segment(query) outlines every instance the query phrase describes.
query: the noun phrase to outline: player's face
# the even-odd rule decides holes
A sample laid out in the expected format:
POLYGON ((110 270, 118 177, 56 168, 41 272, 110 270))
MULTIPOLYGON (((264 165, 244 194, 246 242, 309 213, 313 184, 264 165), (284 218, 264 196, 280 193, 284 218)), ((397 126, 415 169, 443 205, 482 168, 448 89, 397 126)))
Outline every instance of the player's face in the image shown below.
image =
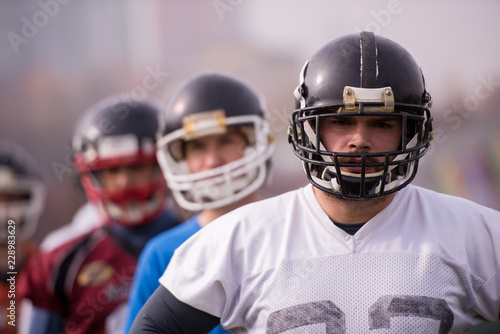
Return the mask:
POLYGON ((0 245, 6 245, 7 241, 8 230, 8 226, 7 224, 10 219, 15 220, 17 229, 22 228, 25 222, 24 215, 27 208, 21 205, 27 201, 29 201, 30 197, 28 194, 21 194, 9 192, 0 191, 0 245))
POLYGON ((105 169, 99 171, 99 177, 103 187, 108 190, 117 190, 146 183, 153 180, 158 170, 158 166, 152 162, 148 164, 143 164, 105 169))
MULTIPOLYGON (((396 150, 400 147, 401 141, 401 117, 389 116, 349 116, 322 118, 320 122, 320 134, 322 143, 328 151, 346 153, 372 153, 392 151, 396 150)), ((356 173, 361 173, 361 167, 342 167, 341 170, 356 173)), ((368 157, 366 160, 367 163, 383 162, 385 157, 368 157)), ((340 157, 338 161, 356 163, 361 162, 361 159, 340 157)), ((366 169, 366 173, 372 173, 383 168, 383 167, 378 168, 372 167, 366 169)))
POLYGON ((210 135, 191 140, 185 143, 185 155, 188 166, 191 173, 201 172, 215 168, 237 160, 243 157, 245 148, 247 143, 242 133, 236 129, 228 129, 227 133, 210 135))

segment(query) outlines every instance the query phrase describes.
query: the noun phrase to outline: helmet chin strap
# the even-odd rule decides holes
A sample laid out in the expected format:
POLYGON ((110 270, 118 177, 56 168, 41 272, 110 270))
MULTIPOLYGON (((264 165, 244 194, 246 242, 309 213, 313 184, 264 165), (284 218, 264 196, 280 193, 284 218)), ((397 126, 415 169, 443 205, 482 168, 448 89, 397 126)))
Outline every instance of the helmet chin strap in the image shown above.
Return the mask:
MULTIPOLYGON (((361 184, 359 175, 354 176, 349 176, 342 174, 342 181, 344 185, 344 192, 349 195, 356 195, 360 194, 361 188, 361 184)), ((364 190, 365 194, 375 194, 379 192, 381 188, 382 181, 382 177, 365 177, 364 182, 365 189, 364 190)), ((338 192, 342 192, 342 188, 338 181, 336 172, 331 178, 329 182, 330 187, 338 192)), ((386 182, 387 184, 390 180, 390 174, 388 173, 386 182)), ((325 170, 322 176, 323 180, 325 179, 325 174, 329 171, 325 170)), ((332 176, 329 172, 328 174, 332 176)))

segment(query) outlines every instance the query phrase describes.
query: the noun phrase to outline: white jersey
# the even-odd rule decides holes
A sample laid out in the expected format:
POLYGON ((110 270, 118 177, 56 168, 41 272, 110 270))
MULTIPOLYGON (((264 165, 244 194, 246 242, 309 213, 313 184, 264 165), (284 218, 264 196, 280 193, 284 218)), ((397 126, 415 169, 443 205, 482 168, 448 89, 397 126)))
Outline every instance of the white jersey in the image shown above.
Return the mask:
POLYGON ((269 199, 242 207, 213 222, 191 238, 177 250, 160 282, 181 301, 220 318, 223 327, 236 333, 464 333, 472 326, 499 319, 500 289, 500 213, 467 200, 438 193, 414 186, 408 186, 397 193, 391 204, 369 221, 353 237, 336 227, 321 208, 314 195, 312 185, 269 199))

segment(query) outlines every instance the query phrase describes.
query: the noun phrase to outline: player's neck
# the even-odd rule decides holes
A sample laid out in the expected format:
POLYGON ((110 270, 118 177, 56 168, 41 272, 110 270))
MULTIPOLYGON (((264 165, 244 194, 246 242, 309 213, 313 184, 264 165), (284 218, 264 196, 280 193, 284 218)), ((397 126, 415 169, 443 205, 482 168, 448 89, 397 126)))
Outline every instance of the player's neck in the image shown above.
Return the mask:
POLYGON ((256 192, 255 192, 236 202, 220 208, 204 210, 199 214, 198 219, 200 226, 204 227, 205 226, 217 218, 239 207, 256 201, 261 199, 260 195, 256 192))
POLYGON ((390 204, 394 198, 395 194, 392 194, 378 198, 369 199, 362 201, 355 201, 342 199, 329 194, 314 187, 313 188, 314 192, 319 204, 332 221, 345 224, 357 224, 366 222, 372 218, 390 204))

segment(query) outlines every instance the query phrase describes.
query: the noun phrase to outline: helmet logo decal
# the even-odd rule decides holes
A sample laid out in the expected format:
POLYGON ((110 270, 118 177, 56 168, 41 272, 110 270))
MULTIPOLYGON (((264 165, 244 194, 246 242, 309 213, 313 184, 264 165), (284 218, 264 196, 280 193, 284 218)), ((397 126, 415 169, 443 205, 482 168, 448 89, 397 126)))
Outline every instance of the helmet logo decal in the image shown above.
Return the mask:
POLYGON ((115 271, 111 265, 105 262, 100 260, 96 260, 83 266, 80 272, 77 277, 77 281, 80 286, 85 287, 94 286, 98 286, 103 284, 107 282, 112 278, 115 271))

